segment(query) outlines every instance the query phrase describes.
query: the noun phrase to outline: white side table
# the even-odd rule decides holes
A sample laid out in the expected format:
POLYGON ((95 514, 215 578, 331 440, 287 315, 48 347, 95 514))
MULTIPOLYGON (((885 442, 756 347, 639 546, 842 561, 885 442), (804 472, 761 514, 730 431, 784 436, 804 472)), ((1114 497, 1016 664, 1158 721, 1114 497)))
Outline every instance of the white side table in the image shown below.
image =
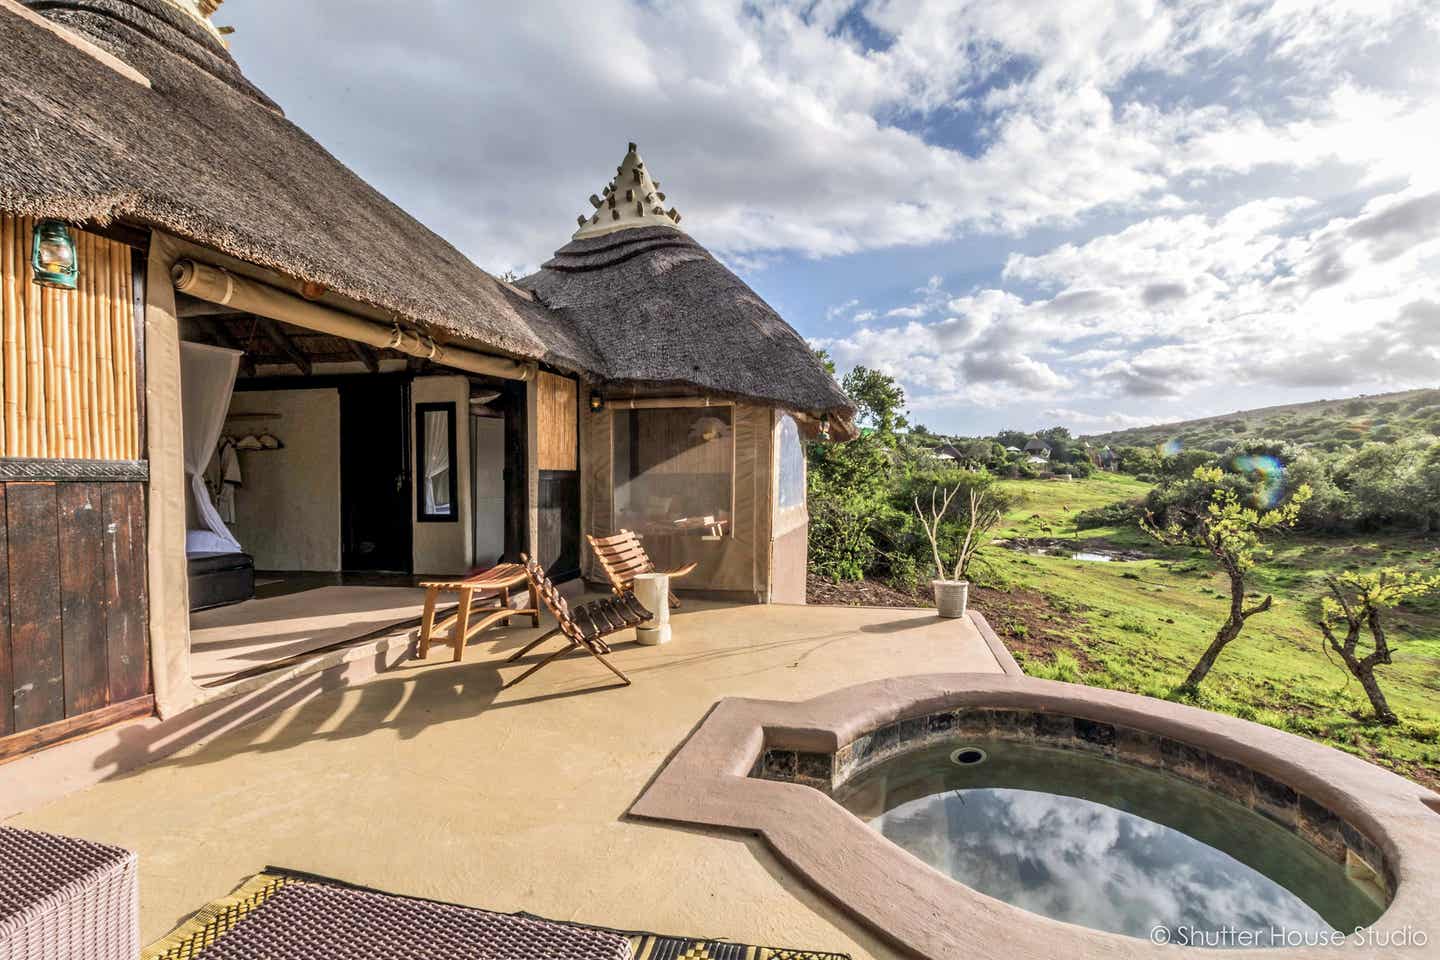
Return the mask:
POLYGON ((669 575, 664 573, 636 574, 633 583, 633 588, 636 598, 643 607, 653 613, 653 619, 636 627, 637 642, 644 645, 656 645, 669 642, 671 638, 671 628, 669 622, 669 575))

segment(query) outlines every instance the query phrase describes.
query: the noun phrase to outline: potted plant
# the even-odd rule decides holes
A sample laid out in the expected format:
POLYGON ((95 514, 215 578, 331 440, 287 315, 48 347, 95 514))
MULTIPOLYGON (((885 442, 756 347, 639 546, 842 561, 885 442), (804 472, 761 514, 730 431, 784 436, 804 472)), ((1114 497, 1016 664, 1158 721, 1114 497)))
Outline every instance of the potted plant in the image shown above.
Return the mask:
POLYGON ((921 507, 919 496, 915 496, 915 510, 930 542, 936 573, 932 586, 939 616, 946 618, 962 618, 967 611, 969 586, 968 575, 969 567, 989 531, 998 525, 1002 514, 979 488, 972 487, 969 491, 969 513, 962 538, 957 533, 952 565, 947 568, 941 545, 941 525, 963 484, 958 484, 952 489, 932 488, 929 512, 921 507))

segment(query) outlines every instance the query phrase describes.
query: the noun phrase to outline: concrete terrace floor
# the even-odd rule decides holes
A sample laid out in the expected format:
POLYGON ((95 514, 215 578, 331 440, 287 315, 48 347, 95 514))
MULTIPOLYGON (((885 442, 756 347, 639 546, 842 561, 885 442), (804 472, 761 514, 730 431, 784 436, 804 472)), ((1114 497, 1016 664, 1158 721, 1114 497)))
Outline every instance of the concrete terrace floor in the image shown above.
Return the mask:
POLYGON ((139 853, 143 940, 151 943, 192 911, 268 865, 296 868, 401 893, 607 926, 889 957, 895 953, 788 872, 756 838, 625 820, 623 813, 717 699, 727 696, 797 700, 875 678, 941 671, 1001 672, 995 658, 970 621, 940 621, 931 610, 726 605, 693 601, 673 615, 675 640, 661 648, 622 643, 612 659, 635 683, 626 689, 586 655, 571 653, 508 692, 498 686, 525 666, 503 664, 504 657, 537 633, 517 627, 476 638, 461 665, 451 664, 449 647, 432 649, 431 663, 405 663, 399 669, 251 723, 206 743, 15 818, 8 824, 116 843, 139 853))

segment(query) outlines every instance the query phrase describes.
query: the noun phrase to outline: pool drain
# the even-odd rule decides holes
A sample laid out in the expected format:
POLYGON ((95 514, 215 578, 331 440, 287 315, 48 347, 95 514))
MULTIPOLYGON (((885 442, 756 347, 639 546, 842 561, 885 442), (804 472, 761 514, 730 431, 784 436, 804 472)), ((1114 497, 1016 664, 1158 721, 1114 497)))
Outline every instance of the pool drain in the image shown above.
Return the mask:
POLYGON ((965 746, 952 751, 949 756, 950 761, 957 765, 966 766, 980 764, 988 758, 987 752, 977 747, 971 746, 965 746))

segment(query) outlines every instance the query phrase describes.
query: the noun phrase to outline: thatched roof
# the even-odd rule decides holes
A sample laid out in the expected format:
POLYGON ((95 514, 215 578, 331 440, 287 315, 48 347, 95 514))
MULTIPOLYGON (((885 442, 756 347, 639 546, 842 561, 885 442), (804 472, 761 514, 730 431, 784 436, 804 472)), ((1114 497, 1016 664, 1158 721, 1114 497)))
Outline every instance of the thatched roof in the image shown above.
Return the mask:
POLYGON ((519 281, 521 286, 535 291, 542 302, 591 341, 610 380, 630 383, 677 382, 715 393, 765 399, 805 413, 849 413, 852 406, 803 339, 764 300, 680 228, 678 212, 664 210, 665 197, 632 143, 603 197, 592 195, 593 214, 579 217, 580 228, 540 271, 519 281))
MULTIPOLYGON (((164 0, 23 0, 27 7, 118 58, 148 78, 150 87, 135 83, 46 29, 0 6, 0 208, 25 215, 105 224, 116 220, 152 226, 223 254, 306 281, 447 337, 525 359, 536 359, 604 381, 684 386, 782 404, 802 412, 847 411, 847 401, 795 331, 740 280, 674 226, 628 229, 568 245, 529 284, 540 296, 496 280, 368 185, 287 119, 273 102, 246 80, 222 43, 203 25, 164 0)), ((677 221, 650 211, 644 220, 677 221)))
POLYGON ((208 31, 163 0, 26 0, 35 11, 117 56, 151 80, 150 90, 126 79, 43 28, 0 9, 0 207, 20 214, 105 223, 120 219, 153 226, 242 260, 309 282, 437 331, 508 354, 583 370, 595 361, 588 348, 525 294, 494 279, 359 178, 286 118, 242 74, 227 50, 208 31))

